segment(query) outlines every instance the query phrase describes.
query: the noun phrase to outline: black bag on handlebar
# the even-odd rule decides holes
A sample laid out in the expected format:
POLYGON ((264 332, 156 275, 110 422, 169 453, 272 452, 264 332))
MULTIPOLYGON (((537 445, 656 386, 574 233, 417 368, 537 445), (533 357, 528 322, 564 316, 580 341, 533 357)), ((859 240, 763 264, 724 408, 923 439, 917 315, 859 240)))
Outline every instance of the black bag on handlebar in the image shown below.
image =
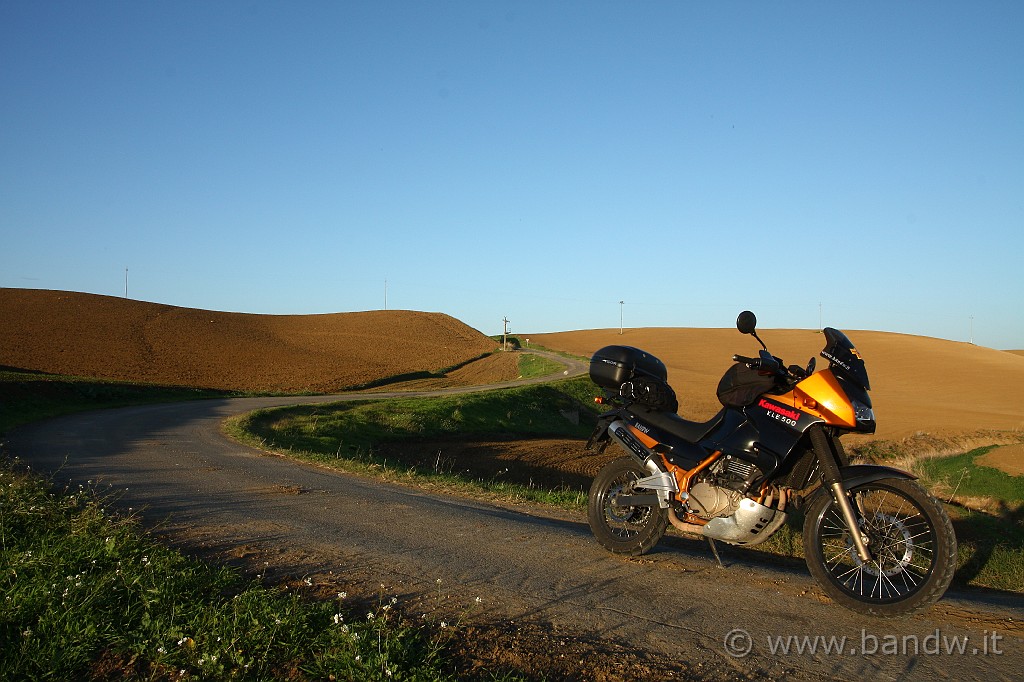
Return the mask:
POLYGON ((736 363, 724 374, 718 385, 717 394, 719 401, 725 406, 741 407, 752 404, 759 396, 773 389, 775 385, 774 377, 770 374, 762 374, 758 370, 749 368, 745 363, 736 363))

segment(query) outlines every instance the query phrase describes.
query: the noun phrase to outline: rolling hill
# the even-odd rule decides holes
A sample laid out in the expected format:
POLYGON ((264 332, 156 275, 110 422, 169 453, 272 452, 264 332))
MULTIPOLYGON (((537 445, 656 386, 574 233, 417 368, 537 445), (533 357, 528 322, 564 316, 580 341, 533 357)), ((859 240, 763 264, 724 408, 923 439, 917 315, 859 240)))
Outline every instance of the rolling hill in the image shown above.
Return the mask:
POLYGON ((402 311, 384 311, 311 315, 263 315, 217 312, 156 304, 115 297, 59 291, 2 288, 0 292, 0 366, 51 373, 160 384, 249 391, 288 392, 331 392, 393 376, 440 370, 462 364, 496 349, 496 343, 476 330, 445 314, 402 311))
MULTIPOLYGON (((326 393, 402 375, 433 372, 465 363, 497 349, 494 341, 456 319, 441 313, 382 311, 312 315, 261 315, 206 311, 105 296, 59 291, 0 288, 0 366, 52 373, 161 384, 246 391, 326 393)), ((897 439, 923 432, 931 434, 968 433, 985 430, 1024 431, 1024 355, 957 342, 885 332, 846 330, 867 361, 880 438, 897 439)), ((720 409, 714 392, 734 353, 754 355, 759 345, 733 329, 648 328, 592 330, 529 335, 530 343, 587 357, 603 345, 620 344, 642 347, 665 361, 684 417, 701 421, 720 409)), ((764 329, 760 333, 772 352, 790 363, 804 364, 820 352, 824 339, 817 331, 764 329)), ((514 363, 502 362, 502 370, 514 375, 514 363)))

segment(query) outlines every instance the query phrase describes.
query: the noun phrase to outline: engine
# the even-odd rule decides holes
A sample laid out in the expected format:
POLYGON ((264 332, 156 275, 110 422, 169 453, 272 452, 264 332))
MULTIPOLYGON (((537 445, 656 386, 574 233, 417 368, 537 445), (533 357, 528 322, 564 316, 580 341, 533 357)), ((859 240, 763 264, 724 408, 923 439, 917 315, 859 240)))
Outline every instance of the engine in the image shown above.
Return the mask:
POLYGON ((714 463, 700 480, 691 486, 687 503, 688 512, 705 519, 732 515, 738 508, 751 481, 761 475, 760 470, 751 463, 732 456, 724 456, 714 463))

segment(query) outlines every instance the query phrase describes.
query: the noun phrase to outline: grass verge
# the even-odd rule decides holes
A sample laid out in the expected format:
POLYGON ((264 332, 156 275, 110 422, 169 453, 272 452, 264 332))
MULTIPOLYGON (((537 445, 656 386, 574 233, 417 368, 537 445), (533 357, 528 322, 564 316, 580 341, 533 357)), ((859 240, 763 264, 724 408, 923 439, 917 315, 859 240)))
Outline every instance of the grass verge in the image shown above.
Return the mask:
POLYGON ((530 378, 541 377, 551 375, 559 372, 563 369, 563 365, 546 357, 529 353, 520 353, 518 360, 518 368, 520 377, 525 378, 530 378))
MULTIPOLYGON (((53 492, 48 482, 21 472, 17 460, 3 459, 0 468, 0 666, 5 679, 234 679, 459 680, 446 648, 453 634, 444 624, 414 623, 402 614, 396 598, 381 594, 370 608, 350 602, 344 592, 329 600, 311 599, 281 587, 267 587, 228 568, 212 566, 184 556, 149 539, 133 517, 112 515, 92 490, 82 488, 53 492)), ((490 674, 486 679, 513 679, 512 674, 490 674)))
POLYGON ((438 467, 422 467, 383 457, 377 450, 382 444, 437 440, 517 439, 535 437, 584 438, 591 432, 597 413, 590 404, 595 388, 585 376, 545 384, 433 398, 407 398, 284 407, 257 411, 232 419, 225 425, 229 435, 245 443, 323 465, 357 473, 374 474, 397 480, 473 490, 480 494, 577 508, 586 499, 582 491, 565 488, 555 489, 500 480, 469 477, 438 467))
POLYGON ((43 419, 84 410, 159 402, 179 401, 204 398, 238 396, 242 393, 205 389, 128 383, 10 370, 0 370, 0 435, 19 425, 43 419))
POLYGON ((950 456, 919 459, 912 465, 914 472, 927 482, 934 493, 950 500, 961 499, 966 507, 986 507, 996 512, 1005 511, 1024 505, 1024 476, 1012 476, 998 469, 977 464, 976 459, 992 450, 995 446, 974 449, 966 453, 950 456))
MULTIPOLYGON (((29 473, 23 464, 5 455, 0 457, 0 673, 2 679, 232 679, 445 680, 464 679, 451 648, 461 646, 459 623, 410 620, 393 597, 338 594, 328 601, 244 577, 234 569, 194 560, 156 542, 141 529, 138 518, 110 513, 110 503, 85 487, 55 491, 50 481, 29 473)), ((103 381, 0 369, 0 435, 21 424, 87 409, 241 394, 103 381)), ((515 670, 478 671, 472 679, 501 680, 523 679, 515 670)))
POLYGON ((948 503, 959 543, 958 581, 1015 591, 1024 591, 1024 476, 1012 476, 995 468, 979 465, 976 460, 996 446, 989 446, 950 456, 922 458, 914 461, 911 467, 933 494, 948 503))

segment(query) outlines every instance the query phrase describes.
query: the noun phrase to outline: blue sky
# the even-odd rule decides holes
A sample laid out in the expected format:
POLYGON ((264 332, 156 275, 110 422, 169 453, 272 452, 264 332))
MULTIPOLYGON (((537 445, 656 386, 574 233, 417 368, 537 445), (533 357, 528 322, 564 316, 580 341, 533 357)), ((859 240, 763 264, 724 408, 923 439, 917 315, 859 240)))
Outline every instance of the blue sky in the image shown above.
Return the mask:
POLYGON ((617 327, 621 310, 626 327, 729 327, 743 308, 755 310, 764 328, 829 325, 927 335, 1001 348, 1024 348, 1024 46, 1021 2, 302 2, 39 2, 0 0, 0 286, 124 295, 127 267, 129 297, 180 306, 265 314, 304 314, 381 309, 407 309, 446 312, 489 334, 500 333, 504 316, 517 333, 617 327))

